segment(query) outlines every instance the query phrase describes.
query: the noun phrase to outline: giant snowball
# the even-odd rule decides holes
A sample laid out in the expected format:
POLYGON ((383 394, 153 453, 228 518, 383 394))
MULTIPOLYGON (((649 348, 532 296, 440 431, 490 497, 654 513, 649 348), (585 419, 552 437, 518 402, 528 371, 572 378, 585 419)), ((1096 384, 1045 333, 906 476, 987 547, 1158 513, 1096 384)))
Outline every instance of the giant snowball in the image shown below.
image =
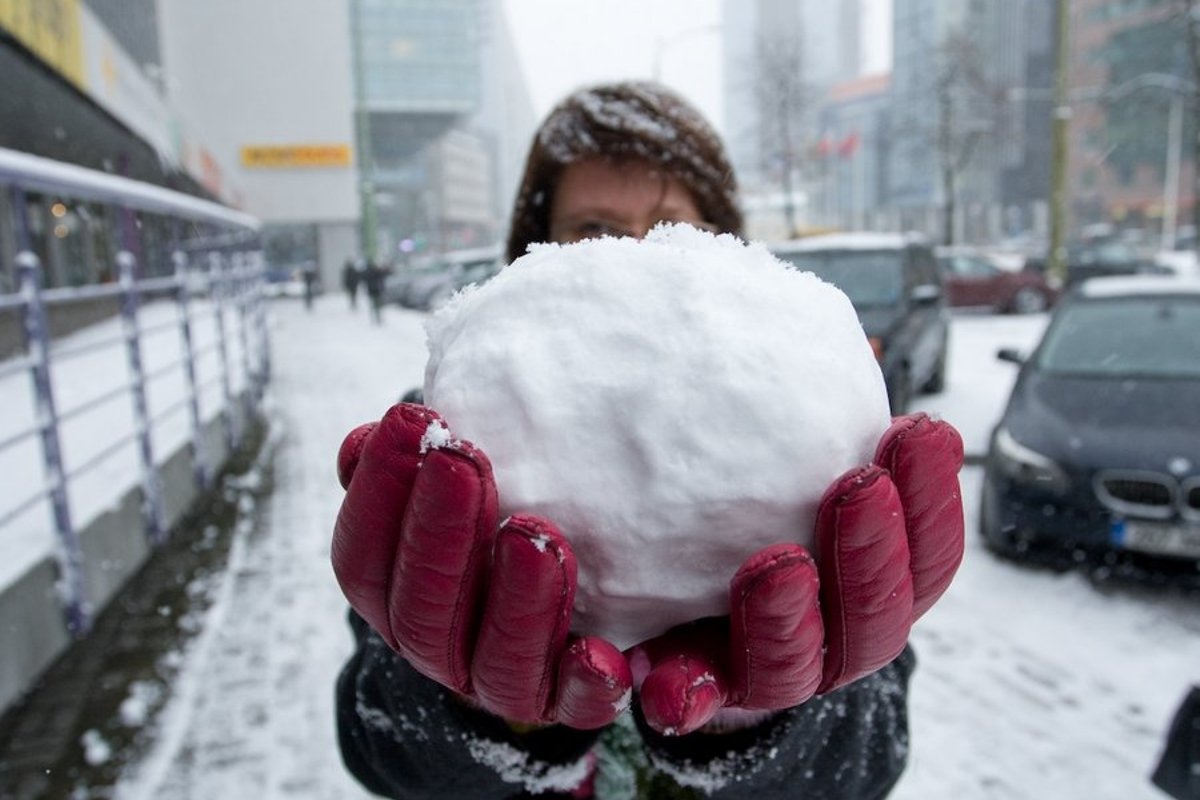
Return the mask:
POLYGON ((762 247, 680 225, 658 227, 644 240, 606 238, 569 245, 539 245, 482 287, 461 293, 429 319, 425 401, 442 415, 454 436, 474 442, 493 462, 503 515, 525 510, 555 521, 575 550, 580 571, 573 630, 605 637, 622 649, 696 618, 728 613, 728 583, 744 558, 768 544, 789 541, 810 545, 818 500, 835 477, 869 460, 890 419, 882 376, 854 311, 844 293, 814 276, 787 268, 762 247))

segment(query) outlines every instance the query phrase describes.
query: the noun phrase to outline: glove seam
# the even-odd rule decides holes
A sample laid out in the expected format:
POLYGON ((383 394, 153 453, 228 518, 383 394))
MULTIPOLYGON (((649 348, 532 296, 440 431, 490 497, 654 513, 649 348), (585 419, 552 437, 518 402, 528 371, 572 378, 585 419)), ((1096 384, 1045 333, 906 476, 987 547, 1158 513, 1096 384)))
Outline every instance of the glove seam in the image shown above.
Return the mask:
MULTIPOLYGON (((485 559, 484 547, 495 536, 479 535, 481 524, 487 512, 488 482, 483 478, 479 464, 469 452, 455 449, 448 454, 460 457, 469 463, 480 488, 480 498, 473 526, 473 541, 464 573, 474 578, 481 562, 485 559)), ((456 598, 452 624, 456 627, 463 624, 470 610, 466 608, 468 591, 461 591, 456 598)), ((471 652, 465 660, 467 667, 463 680, 464 693, 473 693, 474 689, 470 665, 479 631, 475 629, 470 639, 471 652)), ((454 670, 458 667, 454 658, 455 644, 454 637, 450 636, 447 642, 446 661, 454 670)), ((489 587, 485 585, 480 587, 473 593, 478 603, 478 597, 485 597, 489 587)))

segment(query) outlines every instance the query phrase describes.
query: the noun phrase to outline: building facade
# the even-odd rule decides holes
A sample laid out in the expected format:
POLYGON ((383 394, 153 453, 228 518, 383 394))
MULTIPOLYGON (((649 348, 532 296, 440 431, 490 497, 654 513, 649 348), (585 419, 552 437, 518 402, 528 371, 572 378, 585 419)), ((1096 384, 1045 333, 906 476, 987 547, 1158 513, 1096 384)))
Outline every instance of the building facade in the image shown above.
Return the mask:
POLYGON ((725 0, 722 5, 724 123, 730 155, 742 184, 750 235, 768 238, 790 234, 811 224, 810 188, 821 176, 807 154, 820 138, 818 124, 820 97, 830 85, 858 77, 863 60, 861 0, 832 4, 818 0, 725 0))
POLYGON ((1195 199, 1191 190, 1194 165, 1189 144, 1196 136, 1196 109, 1172 85, 1174 78, 1186 78, 1190 73, 1185 46, 1186 29, 1172 0, 1115 3, 1110 0, 1075 0, 1071 4, 1069 63, 1072 101, 1068 182, 1073 227, 1078 230, 1107 226, 1141 232, 1151 239, 1161 234, 1172 213, 1179 224, 1190 218, 1195 199), (1171 180, 1169 147, 1179 147, 1180 165, 1177 182, 1171 180), (1173 118, 1173 101, 1179 101, 1173 118))
POLYGON ((437 4, 412 0, 311 0, 307 2, 214 0, 202 4, 173 0, 14 0, 0 4, 0 66, 7 88, 0 95, 0 146, 182 189, 248 211, 261 219, 268 263, 282 269, 318 264, 325 286, 335 286, 342 263, 362 252, 364 198, 369 198, 380 260, 395 261, 402 240, 433 251, 496 240, 534 121, 499 0, 450 0, 437 4), (362 175, 369 174, 370 192, 364 191, 362 175))
POLYGON ((822 108, 821 126, 824 136, 814 155, 820 165, 820 178, 813 191, 813 219, 819 226, 844 230, 890 230, 896 226, 889 204, 890 191, 888 166, 891 154, 891 130, 890 73, 866 76, 834 85, 828 91, 822 108))

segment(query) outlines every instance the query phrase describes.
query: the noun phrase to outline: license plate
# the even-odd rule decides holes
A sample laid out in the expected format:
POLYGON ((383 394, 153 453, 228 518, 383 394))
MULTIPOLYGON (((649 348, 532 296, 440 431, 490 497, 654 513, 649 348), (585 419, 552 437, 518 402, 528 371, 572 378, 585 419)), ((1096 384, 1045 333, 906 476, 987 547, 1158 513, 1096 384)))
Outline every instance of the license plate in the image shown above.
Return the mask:
POLYGON ((1117 520, 1112 523, 1111 537, 1114 545, 1127 549, 1147 553, 1192 558, 1200 558, 1200 525, 1191 525, 1176 523, 1164 523, 1127 520, 1117 520))

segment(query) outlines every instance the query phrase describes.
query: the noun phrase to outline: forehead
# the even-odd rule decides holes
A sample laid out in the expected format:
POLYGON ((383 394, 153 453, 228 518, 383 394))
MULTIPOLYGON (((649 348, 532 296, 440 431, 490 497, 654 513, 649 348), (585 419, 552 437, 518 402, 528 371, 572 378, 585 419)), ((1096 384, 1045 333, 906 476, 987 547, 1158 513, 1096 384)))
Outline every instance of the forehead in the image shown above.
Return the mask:
POLYGON ((637 199, 647 201, 653 200, 658 205, 692 202, 691 195, 681 181, 651 162, 639 159, 616 160, 597 158, 586 158, 571 163, 564 167, 558 178, 554 205, 571 207, 594 205, 605 205, 615 200, 621 201, 637 199))

